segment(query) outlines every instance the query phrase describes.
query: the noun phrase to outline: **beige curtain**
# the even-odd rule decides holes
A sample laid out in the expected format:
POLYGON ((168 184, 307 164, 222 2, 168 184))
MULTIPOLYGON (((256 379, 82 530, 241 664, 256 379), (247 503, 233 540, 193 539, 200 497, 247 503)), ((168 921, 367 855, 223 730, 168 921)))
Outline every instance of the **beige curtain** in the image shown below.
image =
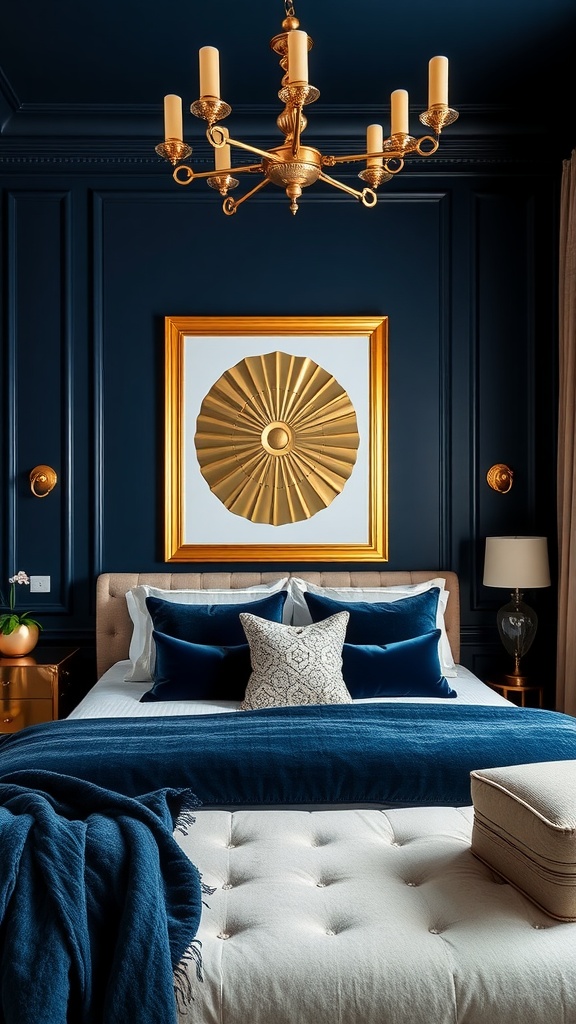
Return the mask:
POLYGON ((559 283, 559 398, 558 497, 559 590, 557 684, 557 709, 576 716, 576 150, 569 160, 564 162, 561 188, 559 283))

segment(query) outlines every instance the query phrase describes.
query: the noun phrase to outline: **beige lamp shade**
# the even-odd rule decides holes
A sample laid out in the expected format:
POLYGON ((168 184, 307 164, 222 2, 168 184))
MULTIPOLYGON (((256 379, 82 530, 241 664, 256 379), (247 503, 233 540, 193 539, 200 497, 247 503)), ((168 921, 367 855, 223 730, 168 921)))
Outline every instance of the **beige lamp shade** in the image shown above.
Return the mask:
POLYGON ((526 537, 506 536, 504 537, 486 537, 486 544, 483 582, 485 586, 524 590, 551 586, 547 544, 547 537, 530 536, 526 537))

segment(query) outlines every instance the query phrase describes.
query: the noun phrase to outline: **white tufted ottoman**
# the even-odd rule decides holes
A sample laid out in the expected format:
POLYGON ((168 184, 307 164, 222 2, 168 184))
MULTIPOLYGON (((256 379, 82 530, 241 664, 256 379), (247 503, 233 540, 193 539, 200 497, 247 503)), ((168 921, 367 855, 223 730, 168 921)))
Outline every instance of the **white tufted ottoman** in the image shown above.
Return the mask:
POLYGON ((203 945, 204 982, 193 980, 194 1000, 179 1018, 188 1024, 566 1024, 576 1021, 576 925, 555 923, 470 853, 473 808, 433 807, 407 809, 199 811, 188 836, 176 836, 215 893, 207 898, 199 935, 203 945))

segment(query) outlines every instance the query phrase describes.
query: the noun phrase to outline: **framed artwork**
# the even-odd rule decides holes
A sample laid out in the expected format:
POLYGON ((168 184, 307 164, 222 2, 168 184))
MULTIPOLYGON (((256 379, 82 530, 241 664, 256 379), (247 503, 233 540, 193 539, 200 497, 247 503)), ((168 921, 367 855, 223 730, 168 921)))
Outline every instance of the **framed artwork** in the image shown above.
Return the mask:
POLYGON ((387 317, 220 317, 166 317, 165 470, 165 557, 168 562, 286 562, 381 561, 387 558, 387 317))

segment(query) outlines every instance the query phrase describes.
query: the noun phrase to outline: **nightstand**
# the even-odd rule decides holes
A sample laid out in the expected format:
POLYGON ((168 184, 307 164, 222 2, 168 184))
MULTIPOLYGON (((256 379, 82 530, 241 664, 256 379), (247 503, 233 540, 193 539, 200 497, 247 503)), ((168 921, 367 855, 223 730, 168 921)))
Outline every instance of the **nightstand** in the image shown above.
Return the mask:
POLYGON ((505 698, 517 703, 522 707, 527 707, 526 698, 529 693, 537 700, 539 708, 543 708, 544 694, 544 688, 542 685, 526 683, 520 685, 509 681, 503 676, 490 680, 486 680, 486 685, 498 692, 505 698), (520 700, 513 699, 516 695, 520 700))
POLYGON ((13 658, 0 657, 0 733, 13 733, 29 725, 58 719, 59 701, 68 687, 72 661, 77 652, 77 648, 38 647, 28 656, 13 658))

